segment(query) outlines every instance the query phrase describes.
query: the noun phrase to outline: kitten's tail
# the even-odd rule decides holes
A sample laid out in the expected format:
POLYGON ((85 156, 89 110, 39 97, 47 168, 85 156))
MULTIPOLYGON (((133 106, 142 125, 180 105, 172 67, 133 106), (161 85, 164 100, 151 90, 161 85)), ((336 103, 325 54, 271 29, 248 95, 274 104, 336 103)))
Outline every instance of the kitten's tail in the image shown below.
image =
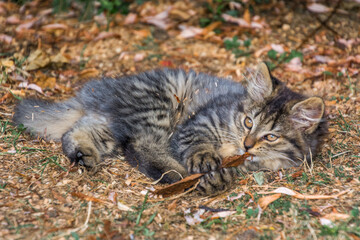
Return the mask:
POLYGON ((15 109, 15 113, 13 117, 13 122, 17 125, 23 124, 27 129, 29 131, 35 134, 48 138, 56 140, 61 139, 62 135, 71 128, 73 124, 83 116, 83 106, 74 98, 63 102, 53 102, 36 99, 27 99, 18 104, 15 109))

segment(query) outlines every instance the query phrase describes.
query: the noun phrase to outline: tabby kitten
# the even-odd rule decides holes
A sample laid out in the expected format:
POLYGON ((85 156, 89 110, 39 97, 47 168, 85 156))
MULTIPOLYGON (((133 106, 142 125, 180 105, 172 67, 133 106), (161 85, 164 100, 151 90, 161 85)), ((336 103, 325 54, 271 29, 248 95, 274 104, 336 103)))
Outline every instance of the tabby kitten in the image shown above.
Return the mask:
POLYGON ((168 69, 152 71, 120 78, 106 78, 89 82, 72 98, 63 102, 52 102, 34 99, 23 100, 16 108, 14 118, 15 124, 22 124, 32 132, 53 139, 61 139, 64 153, 72 161, 88 167, 96 168, 104 157, 120 152, 130 164, 151 178, 158 179, 165 172, 173 169, 160 182, 172 183, 187 175, 194 173, 207 173, 202 177, 197 189, 206 194, 215 194, 229 188, 235 177, 236 168, 219 169, 223 158, 248 152, 255 156, 239 168, 243 170, 276 169, 300 165, 305 160, 315 155, 321 139, 326 131, 326 123, 324 119, 324 104, 321 98, 315 97, 308 98, 293 92, 277 79, 272 77, 266 65, 262 62, 248 80, 246 88, 240 83, 199 73, 168 69))

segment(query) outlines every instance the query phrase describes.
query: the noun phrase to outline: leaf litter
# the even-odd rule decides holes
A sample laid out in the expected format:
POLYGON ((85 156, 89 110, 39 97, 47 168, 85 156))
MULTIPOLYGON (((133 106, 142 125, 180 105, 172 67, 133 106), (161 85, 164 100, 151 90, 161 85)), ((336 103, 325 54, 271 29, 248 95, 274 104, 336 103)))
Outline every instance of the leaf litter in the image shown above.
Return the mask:
POLYGON ((358 28, 358 1, 341 1, 338 7, 335 2, 319 1, 302 5, 291 1, 254 4, 246 1, 221 4, 217 1, 207 1, 204 5, 195 1, 159 2, 146 1, 142 4, 131 3, 128 16, 117 13, 113 15, 104 14, 86 22, 79 22, 81 5, 74 5, 67 13, 53 14, 52 5, 45 1, 28 1, 22 7, 9 0, 0 4, 0 100, 1 132, 0 177, 0 238, 8 239, 21 238, 84 238, 93 239, 110 237, 124 239, 172 238, 177 239, 239 239, 247 237, 268 239, 305 238, 359 238, 359 140, 360 107, 359 88, 360 43, 358 28), (144 198, 152 188, 151 181, 137 170, 127 165, 121 157, 105 160, 103 169, 94 176, 78 167, 70 168, 59 143, 22 134, 9 123, 18 98, 35 97, 57 100, 68 98, 89 79, 104 76, 121 76, 159 67, 180 67, 225 76, 241 82, 245 67, 255 66, 258 61, 267 61, 273 69, 273 75, 286 82, 289 87, 306 94, 320 96, 325 99, 330 130, 319 156, 314 157, 312 166, 280 170, 279 174, 261 170, 262 180, 256 179, 253 173, 243 173, 231 190, 216 197, 203 197, 194 192, 174 196, 173 200, 144 198), (240 44, 227 51, 223 42, 238 36, 240 44), (246 48, 243 44, 246 40, 250 43, 246 48))

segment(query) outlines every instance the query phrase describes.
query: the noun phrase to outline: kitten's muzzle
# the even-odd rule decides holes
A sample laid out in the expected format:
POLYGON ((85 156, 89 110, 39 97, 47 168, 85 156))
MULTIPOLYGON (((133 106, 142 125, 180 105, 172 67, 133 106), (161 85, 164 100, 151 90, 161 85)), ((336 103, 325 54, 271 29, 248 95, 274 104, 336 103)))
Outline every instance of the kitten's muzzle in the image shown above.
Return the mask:
POLYGON ((255 143, 256 143, 256 139, 255 138, 251 136, 247 136, 244 141, 244 144, 245 152, 248 152, 249 149, 253 147, 254 147, 255 143))

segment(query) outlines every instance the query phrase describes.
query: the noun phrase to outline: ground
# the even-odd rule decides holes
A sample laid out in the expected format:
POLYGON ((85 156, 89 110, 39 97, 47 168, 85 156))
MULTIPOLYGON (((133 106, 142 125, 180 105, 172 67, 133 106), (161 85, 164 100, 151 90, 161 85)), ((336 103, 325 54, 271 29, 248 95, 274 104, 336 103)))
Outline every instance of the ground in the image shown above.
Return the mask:
POLYGON ((129 14, 112 13, 110 9, 87 20, 79 20, 86 12, 79 1, 58 14, 52 13, 58 6, 42 1, 27 1, 21 6, 9 1, 0 3, 0 116, 1 120, 0 163, 0 238, 7 239, 256 239, 360 239, 360 124, 360 23, 360 3, 350 1, 327 1, 305 4, 300 1, 242 1, 238 3, 227 1, 158 1, 138 1, 124 8, 129 14), (254 67, 259 61, 266 61, 273 70, 273 75, 285 82, 290 88, 308 95, 324 97, 329 125, 329 133, 318 155, 312 157, 312 164, 274 172, 263 171, 241 175, 232 190, 215 197, 200 197, 195 191, 166 198, 156 198, 146 193, 160 186, 127 164, 122 157, 105 159, 102 170, 94 175, 81 168, 72 166, 62 152, 60 143, 31 136, 14 127, 10 122, 14 107, 20 98, 31 97, 59 100, 69 98, 89 79, 104 76, 120 76, 163 67, 179 67, 232 78, 240 82, 247 67, 254 67))

